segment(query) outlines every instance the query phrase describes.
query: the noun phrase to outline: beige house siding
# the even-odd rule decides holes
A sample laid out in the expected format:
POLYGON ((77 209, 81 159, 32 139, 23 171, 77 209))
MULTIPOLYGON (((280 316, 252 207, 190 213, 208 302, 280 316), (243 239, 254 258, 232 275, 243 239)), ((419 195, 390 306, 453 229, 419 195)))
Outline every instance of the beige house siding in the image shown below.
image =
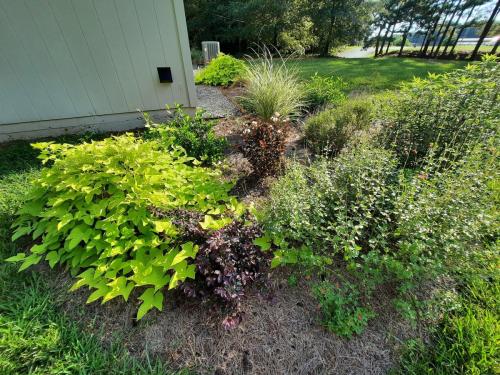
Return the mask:
POLYGON ((0 141, 17 138, 36 137, 91 127, 95 130, 106 130, 138 127, 142 122, 136 110, 153 111, 163 109, 165 105, 178 103, 191 108, 196 106, 195 90, 183 4, 182 0, 0 0, 0 141), (156 67, 171 67, 173 83, 160 83, 156 67))

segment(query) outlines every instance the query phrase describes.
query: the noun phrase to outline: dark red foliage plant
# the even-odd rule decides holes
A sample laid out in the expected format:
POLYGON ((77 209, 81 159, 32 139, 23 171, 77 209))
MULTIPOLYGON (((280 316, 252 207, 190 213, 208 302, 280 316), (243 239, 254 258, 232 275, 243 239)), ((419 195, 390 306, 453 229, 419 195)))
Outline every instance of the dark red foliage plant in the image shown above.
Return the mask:
POLYGON ((183 241, 192 241, 200 247, 194 262, 196 266, 196 276, 195 280, 183 283, 180 288, 187 296, 203 300, 210 299, 219 301, 229 312, 223 322, 224 326, 229 329, 236 327, 242 320, 243 312, 240 308, 240 303, 248 286, 260 279, 263 279, 267 272, 269 261, 269 255, 262 252, 260 248, 253 243, 255 239, 263 235, 260 226, 247 215, 216 231, 204 230, 199 224, 203 217, 201 213, 183 210, 177 210, 165 212, 151 208, 150 210, 158 217, 164 218, 169 217, 182 232, 183 241))
POLYGON ((251 119, 246 123, 242 132, 243 144, 241 147, 242 152, 252 165, 254 173, 257 177, 262 177, 272 175, 277 173, 283 165, 284 156, 286 148, 286 141, 290 128, 289 118, 282 118, 278 113, 272 117, 270 121, 264 121, 260 119, 251 119))

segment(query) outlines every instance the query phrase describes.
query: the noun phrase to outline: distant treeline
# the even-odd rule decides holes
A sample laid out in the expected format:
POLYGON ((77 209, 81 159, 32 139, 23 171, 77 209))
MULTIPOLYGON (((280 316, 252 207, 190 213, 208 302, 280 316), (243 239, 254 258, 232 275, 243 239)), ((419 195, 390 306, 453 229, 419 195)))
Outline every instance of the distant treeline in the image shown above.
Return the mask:
MULTIPOLYGON (((491 1, 487 0, 384 0, 378 4, 379 8, 372 25, 372 36, 365 41, 366 46, 371 45, 375 46, 375 56, 387 54, 397 35, 401 38, 399 53, 401 55, 407 40, 410 35, 418 38, 420 48, 418 55, 425 57, 453 57, 459 40, 464 37, 464 33, 472 27, 478 29, 478 39, 475 47, 469 58, 474 59, 478 56, 479 50, 487 36, 499 31, 499 24, 494 22, 499 12, 500 0, 491 4, 491 12, 486 20, 480 19, 478 8, 491 1)), ((499 41, 491 48, 490 53, 497 53, 499 41)))
POLYGON ((190 38, 192 48, 200 48, 203 40, 215 40, 221 42, 223 51, 234 53, 248 53, 256 43, 272 45, 278 48, 284 53, 315 53, 327 56, 333 47, 362 42, 369 34, 371 25, 374 19, 375 2, 362 0, 319 0, 315 1, 305 0, 185 0, 185 5, 190 38))

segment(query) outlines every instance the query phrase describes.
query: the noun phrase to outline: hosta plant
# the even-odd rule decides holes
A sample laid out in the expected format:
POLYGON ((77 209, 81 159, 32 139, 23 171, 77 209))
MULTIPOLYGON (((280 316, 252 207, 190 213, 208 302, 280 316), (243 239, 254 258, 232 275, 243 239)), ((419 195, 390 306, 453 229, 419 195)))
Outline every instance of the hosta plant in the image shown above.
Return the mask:
POLYGON ((196 165, 196 161, 186 156, 184 150, 177 148, 167 150, 156 141, 145 141, 128 134, 96 142, 73 145, 48 143, 34 145, 42 151, 40 157, 46 166, 38 180, 34 181, 33 188, 14 225, 14 239, 30 235, 33 241, 29 254, 21 253, 7 260, 21 262, 20 271, 45 259, 51 267, 59 264, 68 268, 78 279, 71 289, 87 287, 93 291, 87 302, 92 302, 101 298, 103 303, 120 296, 126 301, 136 287, 141 303, 137 315, 138 320, 152 308, 161 309, 165 290, 176 288, 182 281, 195 278, 196 266, 193 260, 200 249, 195 242, 184 239, 180 234, 181 230, 176 223, 179 210, 199 212, 200 226, 206 230, 217 230, 230 223, 241 210, 241 205, 227 194, 232 185, 219 181, 219 172, 196 165), (151 211, 151 207, 157 207, 170 214, 158 219, 151 211))

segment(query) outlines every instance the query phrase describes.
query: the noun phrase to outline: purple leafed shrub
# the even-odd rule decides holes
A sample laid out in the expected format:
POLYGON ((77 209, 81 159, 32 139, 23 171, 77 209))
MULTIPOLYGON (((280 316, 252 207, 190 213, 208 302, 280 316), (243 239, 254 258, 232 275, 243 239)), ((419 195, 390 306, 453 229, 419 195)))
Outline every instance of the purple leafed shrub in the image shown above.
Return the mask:
POLYGON ((236 327, 241 322, 243 313, 240 309, 240 302, 245 295, 245 289, 251 284, 264 276, 268 267, 269 256, 261 251, 260 247, 256 246, 253 241, 262 235, 261 227, 248 217, 241 218, 218 230, 204 230, 199 223, 203 220, 204 215, 194 211, 178 210, 164 212, 158 209, 150 208, 154 215, 161 218, 170 218, 179 230, 183 241, 192 241, 200 247, 194 261, 196 268, 196 276, 195 280, 183 283, 180 288, 186 295, 193 298, 206 299, 212 298, 223 303, 224 307, 229 308, 230 312, 223 322, 224 326, 229 329, 236 327))

